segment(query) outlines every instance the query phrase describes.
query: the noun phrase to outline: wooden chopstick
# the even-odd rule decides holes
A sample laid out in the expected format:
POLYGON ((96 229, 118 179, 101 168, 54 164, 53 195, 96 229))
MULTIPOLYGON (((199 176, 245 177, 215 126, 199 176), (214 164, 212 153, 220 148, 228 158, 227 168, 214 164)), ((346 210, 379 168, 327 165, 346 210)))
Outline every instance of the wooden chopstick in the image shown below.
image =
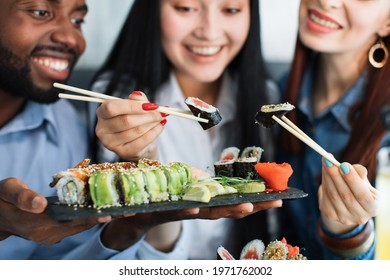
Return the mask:
MULTIPOLYGON (((329 153, 325 150, 316 142, 305 133, 292 122, 286 117, 284 116, 283 115, 281 119, 296 131, 308 140, 311 144, 315 146, 324 153, 328 154, 329 153)), ((332 164, 333 163, 337 166, 338 166, 342 165, 337 160, 333 158, 332 164)))
MULTIPOLYGON (((58 83, 53 84, 54 87, 71 91, 89 96, 89 97, 73 95, 69 94, 61 93, 59 95, 60 98, 76 100, 82 101, 93 102, 103 103, 107 100, 116 100, 120 98, 91 91, 82 89, 75 87, 58 83)), ((210 122, 208 119, 197 117, 192 114, 191 111, 186 111, 186 110, 167 107, 159 106, 156 111, 163 113, 196 121, 206 123, 210 122)))
MULTIPOLYGON (((341 164, 325 150, 317 143, 306 134, 300 129, 292 122, 286 117, 282 116, 281 121, 278 117, 274 116, 272 118, 276 121, 282 126, 301 140, 316 151, 325 158, 332 162, 332 163, 338 167, 340 167, 341 164)), ((374 199, 376 199, 377 195, 377 191, 374 187, 370 186, 370 191, 374 199)))
MULTIPOLYGON (((340 163, 333 157, 321 147, 313 140, 312 139, 293 124, 293 127, 283 121, 276 116, 274 115, 271 117, 283 127, 310 147, 317 152, 322 156, 331 162, 335 165, 339 167, 340 163), (298 131, 295 129, 296 127, 298 131)), ((290 123, 292 123, 291 120, 290 123)))

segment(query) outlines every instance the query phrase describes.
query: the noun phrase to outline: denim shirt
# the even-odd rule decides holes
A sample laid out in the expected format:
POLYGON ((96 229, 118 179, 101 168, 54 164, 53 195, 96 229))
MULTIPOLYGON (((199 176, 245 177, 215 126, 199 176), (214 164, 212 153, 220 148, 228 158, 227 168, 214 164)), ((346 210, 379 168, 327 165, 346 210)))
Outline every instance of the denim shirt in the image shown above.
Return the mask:
MULTIPOLYGON (((287 162, 292 165, 294 172, 289 181, 289 186, 301 189, 308 194, 308 197, 301 199, 289 201, 285 201, 283 207, 279 209, 282 222, 282 233, 291 244, 299 246, 304 249, 302 253, 310 259, 341 259, 327 250, 318 236, 316 228, 320 214, 318 200, 318 189, 320 184, 321 168, 321 156, 308 146, 302 145, 303 151, 299 156, 290 154, 285 151, 281 151, 277 157, 279 162, 287 162)), ((314 77, 314 65, 312 65, 306 71, 302 82, 298 104, 294 104, 300 119, 300 128, 322 147, 333 155, 338 159, 345 148, 350 138, 351 128, 348 121, 348 111, 354 104, 363 98, 363 93, 366 83, 367 75, 363 74, 347 91, 341 99, 317 116, 313 116, 312 111, 312 92, 314 77)), ((342 235, 332 235, 339 239, 351 237, 359 233, 363 229, 364 225, 360 225, 350 232, 342 235)), ((355 257, 355 259, 374 259, 374 244, 366 253, 355 257)), ((287 82, 287 74, 281 80, 279 84, 283 93, 287 82)))

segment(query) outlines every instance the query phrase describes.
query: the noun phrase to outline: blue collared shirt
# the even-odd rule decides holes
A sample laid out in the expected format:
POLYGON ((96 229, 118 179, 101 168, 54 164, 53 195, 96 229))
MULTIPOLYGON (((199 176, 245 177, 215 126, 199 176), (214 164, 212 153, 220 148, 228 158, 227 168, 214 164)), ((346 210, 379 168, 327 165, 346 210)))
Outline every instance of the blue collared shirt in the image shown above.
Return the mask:
MULTIPOLYGON (((281 211, 283 222, 282 232, 289 243, 304 248, 302 253, 310 259, 341 259, 327 250, 319 239, 316 228, 320 213, 318 205, 318 189, 320 184, 321 168, 321 156, 308 146, 303 145, 303 151, 299 156, 289 154, 282 150, 277 161, 283 162, 287 162, 292 165, 294 172, 289 182, 289 185, 300 189, 309 194, 307 198, 290 201, 285 201, 281 211)), ((363 93, 366 83, 366 74, 363 74, 348 90, 341 99, 317 116, 313 116, 312 103, 312 92, 314 77, 313 65, 307 69, 301 86, 300 95, 296 109, 301 117, 300 128, 304 130, 310 137, 326 150, 339 159, 350 138, 351 127, 348 121, 348 113, 350 108, 357 102, 363 98, 363 93)), ((368 252, 356 257, 356 259, 373 259, 374 255, 374 246, 372 246, 368 252)), ((334 236, 338 238, 346 238, 354 236, 362 230, 363 226, 359 226, 352 231, 344 235, 334 236)), ((287 79, 287 75, 281 79, 280 85, 283 93, 287 79)))
MULTIPOLYGON (((0 180, 11 177, 15 177, 21 180, 35 191, 45 196, 56 196, 55 189, 48 187, 53 175, 57 172, 74 166, 83 159, 89 157, 87 129, 81 118, 67 101, 61 100, 51 105, 45 105, 32 102, 28 102, 21 113, 0 129, 0 180)), ((127 250, 120 252, 104 247, 100 240, 101 226, 97 226, 87 231, 67 238, 52 246, 45 246, 14 236, 9 237, 0 242, 0 259, 116 259, 134 259, 142 240, 127 250)))

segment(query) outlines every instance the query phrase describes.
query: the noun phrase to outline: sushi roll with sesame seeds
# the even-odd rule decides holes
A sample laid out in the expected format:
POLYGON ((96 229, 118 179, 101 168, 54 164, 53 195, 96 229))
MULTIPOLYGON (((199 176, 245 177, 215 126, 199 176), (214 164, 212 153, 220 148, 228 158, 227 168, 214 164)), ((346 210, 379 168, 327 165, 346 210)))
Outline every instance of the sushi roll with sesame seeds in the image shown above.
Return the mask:
POLYGON ((124 172, 120 172, 118 175, 118 182, 122 191, 120 192, 124 195, 122 200, 124 205, 136 205, 145 204, 149 203, 149 194, 145 188, 145 182, 143 174, 139 169, 135 169, 124 172))
POLYGON ((118 171, 110 170, 101 170, 103 171, 98 171, 92 174, 92 175, 89 179, 90 194, 93 202, 93 205, 97 208, 101 208, 115 206, 120 206, 120 197, 118 192, 116 188, 117 176, 118 171))
POLYGON ((274 115, 279 118, 283 117, 286 114, 296 108, 291 104, 287 102, 285 103, 277 104, 263 105, 260 110, 256 113, 255 118, 255 122, 267 128, 270 128, 275 122, 275 120, 271 117, 274 116, 274 115))
POLYGON ((192 97, 187 97, 185 100, 186 105, 188 106, 190 110, 195 116, 209 120, 208 121, 208 123, 199 122, 203 129, 206 130, 218 124, 219 124, 222 119, 218 109, 215 107, 205 102, 198 98, 192 97))

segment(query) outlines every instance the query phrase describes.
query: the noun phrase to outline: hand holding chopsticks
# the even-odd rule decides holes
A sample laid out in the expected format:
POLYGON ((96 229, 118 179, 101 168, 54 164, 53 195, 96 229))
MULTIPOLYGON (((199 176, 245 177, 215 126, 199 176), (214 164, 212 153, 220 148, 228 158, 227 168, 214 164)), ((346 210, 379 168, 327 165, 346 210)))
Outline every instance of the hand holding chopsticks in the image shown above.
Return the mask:
MULTIPOLYGON (((70 94, 60 93, 59 96, 61 98, 75 100, 91 102, 95 102, 102 103, 108 100, 116 100, 120 98, 91 91, 71 86, 58 83, 53 84, 54 87, 82 94, 88 96, 81 96, 70 94)), ((180 109, 165 107, 159 106, 156 111, 163 113, 196 121, 206 123, 210 121, 207 119, 194 116, 191 111, 188 111, 180 109)))

